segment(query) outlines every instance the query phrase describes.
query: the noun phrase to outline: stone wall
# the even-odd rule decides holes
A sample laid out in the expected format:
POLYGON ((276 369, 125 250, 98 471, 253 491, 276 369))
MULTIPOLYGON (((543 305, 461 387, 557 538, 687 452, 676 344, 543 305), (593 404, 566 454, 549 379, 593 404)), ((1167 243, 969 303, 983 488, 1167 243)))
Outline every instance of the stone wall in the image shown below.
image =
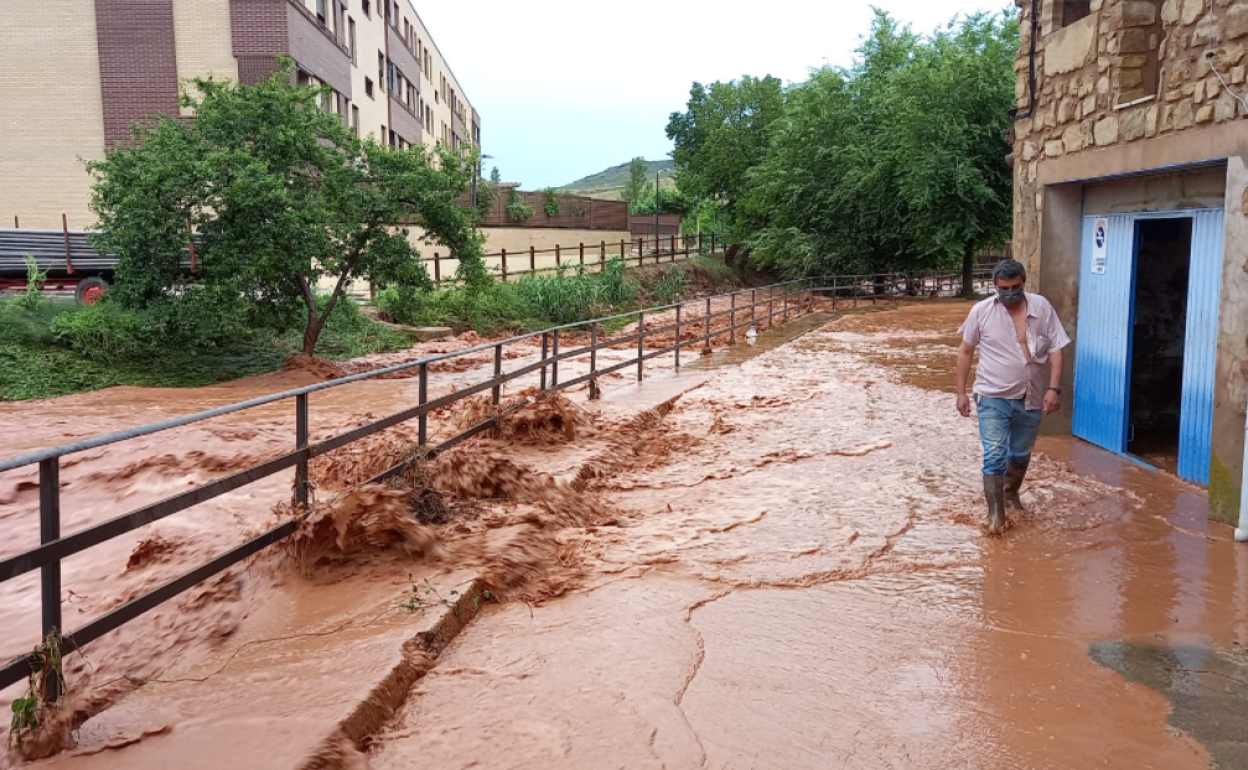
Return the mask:
MULTIPOLYGON (((1036 100, 1033 114, 1015 124, 1015 248, 1018 258, 1035 270, 1039 265, 1039 229, 1042 216, 1044 183, 1066 181, 1043 174, 1045 161, 1187 132, 1199 144, 1201 131, 1242 118, 1247 112, 1233 94, 1248 94, 1248 0, 1091 0, 1091 14, 1062 28, 1064 0, 1041 0, 1036 55, 1036 100), (1214 70, 1215 66, 1234 93, 1228 91, 1214 70)), ((1016 0, 1021 9, 1021 47, 1016 64, 1018 105, 1022 111, 1029 107, 1029 54, 1032 28, 1030 0, 1016 0)))

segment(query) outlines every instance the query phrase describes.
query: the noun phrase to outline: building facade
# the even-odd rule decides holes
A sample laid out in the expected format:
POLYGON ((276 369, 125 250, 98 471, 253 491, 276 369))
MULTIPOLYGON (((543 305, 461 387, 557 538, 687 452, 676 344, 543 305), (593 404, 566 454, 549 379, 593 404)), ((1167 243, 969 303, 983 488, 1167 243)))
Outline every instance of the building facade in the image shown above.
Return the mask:
POLYGON ((297 81, 331 87, 325 106, 359 134, 396 147, 444 144, 450 147, 480 146, 480 118, 409 0, 46 0, 12 7, 0 35, 0 226, 61 228, 63 214, 71 229, 88 229, 95 221, 89 210, 90 180, 83 162, 103 157, 108 148, 130 136, 133 125, 158 114, 177 114, 179 89, 191 78, 209 76, 254 84, 274 73, 278 55, 289 55, 297 64, 297 81))
POLYGON ((1243 469, 1248 362, 1248 89, 1248 0, 1019 0, 1021 22, 1013 160, 1015 180, 1014 251, 1053 303, 1076 342, 1064 376, 1072 404, 1059 428, 1101 447, 1171 471, 1208 488, 1215 517, 1233 523, 1238 516, 1243 469))

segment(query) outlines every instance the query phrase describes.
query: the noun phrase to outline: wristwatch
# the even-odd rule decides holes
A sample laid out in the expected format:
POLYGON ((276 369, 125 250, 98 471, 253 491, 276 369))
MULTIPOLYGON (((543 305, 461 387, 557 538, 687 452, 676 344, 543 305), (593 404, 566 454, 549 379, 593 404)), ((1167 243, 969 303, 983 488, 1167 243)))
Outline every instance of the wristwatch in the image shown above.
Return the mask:
POLYGON ((1047 389, 1056 393, 1056 394, 1060 396, 1063 392, 1062 388, 1058 387, 1051 387, 1047 389))

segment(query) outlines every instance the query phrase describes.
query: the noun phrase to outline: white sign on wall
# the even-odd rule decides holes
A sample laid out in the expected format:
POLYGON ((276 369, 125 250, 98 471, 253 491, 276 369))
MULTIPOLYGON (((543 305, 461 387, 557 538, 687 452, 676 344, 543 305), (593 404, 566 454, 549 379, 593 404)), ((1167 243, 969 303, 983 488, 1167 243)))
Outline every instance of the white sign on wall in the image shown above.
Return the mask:
POLYGON ((1106 274, 1109 229, 1109 220, 1105 218, 1098 218, 1094 222, 1092 264, 1091 273, 1102 275, 1106 274))

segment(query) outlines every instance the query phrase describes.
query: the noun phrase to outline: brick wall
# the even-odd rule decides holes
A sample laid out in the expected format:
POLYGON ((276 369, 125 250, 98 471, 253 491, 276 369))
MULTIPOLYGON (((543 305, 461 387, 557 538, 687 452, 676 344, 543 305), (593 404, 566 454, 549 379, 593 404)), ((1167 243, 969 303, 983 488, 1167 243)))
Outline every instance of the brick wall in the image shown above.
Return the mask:
POLYGON ((85 228, 95 221, 88 209, 90 182, 81 159, 97 159, 103 156, 104 142, 94 6, 83 0, 43 0, 37 3, 5 3, 4 23, 0 25, 0 139, 0 225, 11 226, 17 214, 22 227, 60 228, 62 212, 67 213, 70 227, 85 228))
POLYGON ((109 145, 130 139, 134 124, 162 114, 176 114, 178 91, 177 61, 172 0, 95 0, 96 30, 105 141, 109 145))

